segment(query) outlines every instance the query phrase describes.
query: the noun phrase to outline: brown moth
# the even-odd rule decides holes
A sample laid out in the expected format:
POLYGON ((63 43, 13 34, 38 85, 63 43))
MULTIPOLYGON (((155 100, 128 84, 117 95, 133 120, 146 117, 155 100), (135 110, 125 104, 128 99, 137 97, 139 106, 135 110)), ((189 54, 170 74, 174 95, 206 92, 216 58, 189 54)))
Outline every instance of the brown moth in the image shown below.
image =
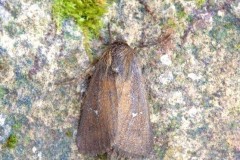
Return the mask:
POLYGON ((95 70, 92 77, 88 88, 86 92, 86 96, 81 107, 81 114, 78 128, 77 139, 77 145, 80 153, 90 155, 96 155, 106 153, 114 152, 123 157, 146 157, 151 152, 153 144, 153 140, 146 95, 144 82, 142 76, 141 71, 136 58, 135 51, 123 42, 115 42, 110 45, 96 64, 95 70))

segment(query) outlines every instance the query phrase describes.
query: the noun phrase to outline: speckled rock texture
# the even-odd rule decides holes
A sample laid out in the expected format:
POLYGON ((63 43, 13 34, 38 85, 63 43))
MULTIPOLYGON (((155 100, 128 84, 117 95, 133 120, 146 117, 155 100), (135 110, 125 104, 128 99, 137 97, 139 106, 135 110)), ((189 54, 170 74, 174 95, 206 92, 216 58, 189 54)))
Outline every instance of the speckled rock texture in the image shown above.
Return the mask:
MULTIPOLYGON (((210 159, 219 160, 240 160, 240 154, 240 4, 240 0, 178 0, 174 1, 168 0, 164 1, 156 0, 151 1, 137 0, 118 0, 109 7, 109 12, 103 18, 105 26, 110 21, 113 39, 121 36, 132 47, 138 50, 137 54, 146 83, 151 119, 154 131, 154 151, 148 159, 154 160, 158 159, 171 160, 206 160, 210 159), (142 44, 152 44, 156 42, 157 45, 139 48, 142 44)), ((0 160, 22 159, 63 160, 94 159, 79 154, 75 142, 77 127, 79 118, 81 97, 86 88, 86 77, 80 78, 91 66, 82 43, 84 38, 81 31, 71 19, 64 21, 62 30, 58 32, 51 13, 52 1, 48 0, 0 0, 0 160), (78 81, 69 81, 74 77, 78 81)), ((109 37, 107 27, 104 27, 101 32, 101 38, 91 41, 91 49, 96 56, 100 56, 109 37)))

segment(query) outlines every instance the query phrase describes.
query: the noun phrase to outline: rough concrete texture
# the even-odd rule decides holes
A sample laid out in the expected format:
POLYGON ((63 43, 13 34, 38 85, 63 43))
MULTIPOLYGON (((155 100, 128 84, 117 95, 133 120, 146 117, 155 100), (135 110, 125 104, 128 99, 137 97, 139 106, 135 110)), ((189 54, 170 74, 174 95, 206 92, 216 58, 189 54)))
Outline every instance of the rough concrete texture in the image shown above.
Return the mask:
MULTIPOLYGON (((181 160, 200 160, 207 159, 224 160, 240 160, 240 42, 240 0, 190 0, 186 1, 180 0, 157 0, 149 1, 127 0, 119 0, 109 8, 109 13, 103 18, 104 24, 111 23, 112 34, 114 38, 122 36, 132 48, 138 48, 141 43, 147 44, 157 42, 157 45, 138 49, 138 56, 146 82, 149 104, 154 132, 154 152, 148 159, 181 160)), ((84 79, 80 79, 75 83, 60 83, 64 80, 82 75, 91 66, 82 44, 83 37, 81 32, 72 20, 66 20, 61 31, 57 32, 51 13, 52 0, 0 0, 0 159, 4 160, 21 159, 59 159, 63 160, 90 159, 79 154, 75 143, 75 139, 79 117, 81 94, 86 88, 84 79), (11 136, 18 138, 9 142, 11 136), (13 143, 10 147, 7 143, 13 143)), ((108 38, 106 26, 101 33, 102 39, 96 39, 91 42, 91 48, 95 55, 101 55, 104 45, 108 38)))

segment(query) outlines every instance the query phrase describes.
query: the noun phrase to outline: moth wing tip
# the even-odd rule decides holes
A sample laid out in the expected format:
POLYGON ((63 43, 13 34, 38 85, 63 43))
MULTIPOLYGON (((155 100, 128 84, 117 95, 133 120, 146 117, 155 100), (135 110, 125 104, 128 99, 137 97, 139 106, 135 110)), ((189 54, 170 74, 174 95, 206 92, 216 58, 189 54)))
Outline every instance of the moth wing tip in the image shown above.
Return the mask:
POLYGON ((147 150, 141 153, 132 153, 124 150, 116 146, 112 147, 114 148, 114 152, 116 152, 119 156, 127 158, 145 158, 149 157, 152 152, 152 148, 145 149, 147 150))

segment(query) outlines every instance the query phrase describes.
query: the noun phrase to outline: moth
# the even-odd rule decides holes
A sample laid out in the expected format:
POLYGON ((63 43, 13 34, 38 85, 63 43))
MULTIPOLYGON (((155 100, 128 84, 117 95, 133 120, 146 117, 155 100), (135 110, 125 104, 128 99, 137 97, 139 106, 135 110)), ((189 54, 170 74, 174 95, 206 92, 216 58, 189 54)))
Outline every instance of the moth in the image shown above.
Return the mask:
POLYGON ((149 115, 149 110, 146 95, 145 87, 140 67, 139 67, 135 51, 124 42, 116 41, 109 46, 96 64, 94 72, 91 79, 81 108, 81 112, 77 135, 77 146, 80 153, 94 156, 96 155, 115 152, 120 156, 128 158, 135 157, 146 157, 152 151, 153 141, 152 132, 149 115))

